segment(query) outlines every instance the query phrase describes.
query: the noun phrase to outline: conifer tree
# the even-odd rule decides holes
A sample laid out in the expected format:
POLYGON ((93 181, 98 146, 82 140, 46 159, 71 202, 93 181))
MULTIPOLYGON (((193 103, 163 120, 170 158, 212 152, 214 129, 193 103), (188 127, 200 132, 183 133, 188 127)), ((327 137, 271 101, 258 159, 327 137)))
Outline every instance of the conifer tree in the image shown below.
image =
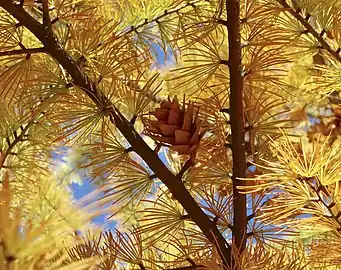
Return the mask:
POLYGON ((339 93, 341 62, 341 0, 162 0, 0 0, 0 269, 165 269, 169 270, 210 269, 216 270, 277 269, 339 269, 341 265, 339 246, 341 242, 341 163, 341 103, 339 93), (70 190, 68 173, 79 172, 96 185, 97 190, 76 202, 70 190), (92 217, 104 213, 119 223, 115 231, 98 228, 91 223, 92 217), (53 155, 66 149, 73 155, 69 167, 64 169, 53 164, 53 155))

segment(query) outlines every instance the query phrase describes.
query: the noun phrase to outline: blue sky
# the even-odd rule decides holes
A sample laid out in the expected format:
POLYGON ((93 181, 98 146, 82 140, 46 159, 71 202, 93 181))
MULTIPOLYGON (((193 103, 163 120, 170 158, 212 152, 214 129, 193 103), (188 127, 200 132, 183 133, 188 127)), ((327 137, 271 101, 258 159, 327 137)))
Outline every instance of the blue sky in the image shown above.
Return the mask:
MULTIPOLYGON (((73 195, 76 200, 80 199, 91 192, 99 187, 89 181, 91 180, 86 177, 87 171, 81 169, 77 169, 77 161, 81 162, 83 160, 79 158, 79 153, 74 154, 74 152, 68 152, 68 148, 64 147, 61 149, 64 154, 63 155, 52 153, 52 158, 54 161, 54 172, 60 177, 68 177, 70 182, 71 182, 70 187, 72 191, 73 195)), ((92 219, 95 224, 101 225, 107 228, 114 228, 116 223, 113 220, 109 221, 107 219, 107 215, 102 215, 92 219)))
MULTIPOLYGON (((82 178, 82 184, 76 183, 71 183, 71 188, 74 195, 75 199, 79 199, 97 188, 97 186, 90 182, 90 180, 85 177, 84 173, 83 173, 79 171, 78 175, 82 178)), ((158 54, 155 69, 159 66, 161 67, 173 61, 173 59, 172 54, 168 53, 167 56, 160 47, 156 46, 155 45, 156 51, 158 54)), ((116 223, 112 220, 113 221, 108 221, 106 217, 108 215, 103 215, 93 219, 93 223, 104 225, 105 227, 114 228, 116 223)), ((62 156, 54 155, 53 154, 53 158, 58 162, 64 162, 62 156)))
MULTIPOLYGON (((80 185, 76 183, 72 183, 71 186, 75 199, 79 199, 86 195, 97 188, 98 187, 91 183, 87 180, 84 180, 82 185, 80 185)), ((107 214, 103 215, 101 215, 94 218, 93 221, 95 224, 104 225, 104 227, 112 229, 116 227, 116 222, 113 220, 108 220, 107 218, 107 214)))

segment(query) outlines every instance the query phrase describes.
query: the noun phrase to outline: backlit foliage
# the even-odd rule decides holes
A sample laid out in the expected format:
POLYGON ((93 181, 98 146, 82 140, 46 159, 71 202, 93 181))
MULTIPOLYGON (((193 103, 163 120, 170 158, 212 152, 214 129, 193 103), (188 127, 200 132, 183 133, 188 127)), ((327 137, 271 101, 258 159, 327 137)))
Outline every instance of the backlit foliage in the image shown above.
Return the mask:
POLYGON ((340 97, 341 73, 341 0, 240 0, 240 38, 232 40, 230 13, 235 11, 231 0, 0 0, 0 269, 101 269, 130 270, 163 269, 260 270, 281 269, 296 270, 341 269, 341 215, 341 101, 340 97), (96 190, 78 201, 73 196, 70 183, 91 180, 96 190), (117 222, 115 231, 95 226, 91 219, 102 214, 117 222), (239 118, 234 114, 238 105, 230 101, 240 89, 242 110, 239 118), (245 134, 240 144, 233 135, 237 118, 245 134), (240 46, 240 67, 231 61, 238 52, 229 52, 232 43, 240 46), (241 214, 246 217, 244 228, 239 227, 241 214), (233 150, 238 142, 244 151, 239 153, 233 150), (240 209, 237 198, 245 200, 246 205, 240 209), (194 137, 177 137, 176 133, 187 133, 194 137), (239 167, 246 168, 240 175, 235 175, 239 167), (242 164, 237 164, 235 156, 242 157, 242 164), (236 79, 243 81, 236 91, 236 79), (70 155, 66 158, 60 158, 66 152, 70 155))

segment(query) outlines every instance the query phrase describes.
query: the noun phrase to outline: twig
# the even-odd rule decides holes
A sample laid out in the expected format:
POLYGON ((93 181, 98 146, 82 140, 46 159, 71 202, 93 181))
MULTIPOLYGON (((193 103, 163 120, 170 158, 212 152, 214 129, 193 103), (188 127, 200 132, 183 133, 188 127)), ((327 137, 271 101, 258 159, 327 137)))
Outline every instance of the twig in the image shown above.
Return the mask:
POLYGON ((139 264, 140 270, 146 270, 145 266, 141 263, 139 264))
POLYGON ((333 200, 331 204, 326 203, 326 202, 321 196, 319 191, 322 191, 328 198, 332 197, 326 187, 322 185, 317 181, 317 185, 316 187, 310 182, 308 182, 308 184, 314 191, 318 198, 318 201, 324 205, 324 206, 328 211, 330 215, 330 219, 331 218, 337 223, 339 227, 337 229, 338 232, 341 232, 341 221, 340 219, 341 213, 339 210, 338 214, 334 214, 334 213, 332 210, 332 209, 336 204, 333 200))
POLYGON ((45 52, 45 48, 44 47, 41 47, 37 48, 28 48, 8 51, 4 51, 0 52, 0 57, 5 56, 10 56, 24 54, 28 54, 43 53, 45 52))
POLYGON ((174 268, 168 268, 165 270, 188 270, 200 269, 204 269, 208 268, 203 265, 197 265, 191 258, 187 258, 187 261, 192 264, 189 266, 185 266, 174 268))
POLYGON ((52 26, 50 17, 49 12, 49 6, 48 1, 50 0, 41 0, 43 12, 43 24, 44 26, 49 32, 52 31, 52 26))
POLYGON ((6 151, 5 152, 0 154, 0 170, 5 167, 4 165, 6 161, 6 158, 11 154, 13 155, 12 149, 21 141, 23 141, 26 134, 30 127, 34 124, 34 120, 30 120, 25 127, 21 126, 20 125, 21 132, 18 136, 15 130, 14 134, 13 132, 14 139, 11 143, 8 137, 7 140, 7 142, 8 146, 6 151))
POLYGON ((199 0, 195 1, 189 1, 184 5, 178 8, 170 10, 169 11, 165 10, 164 13, 150 20, 146 19, 145 20, 144 22, 136 26, 131 26, 129 30, 123 33, 124 35, 129 34, 136 31, 144 26, 145 26, 151 23, 155 22, 157 23, 161 19, 165 17, 175 13, 179 13, 182 10, 190 6, 194 6, 196 3, 203 2, 202 0, 199 0))
POLYGON ((336 51, 332 49, 332 48, 327 42, 313 27, 308 21, 308 19, 304 18, 299 12, 294 10, 286 1, 287 0, 277 0, 285 9, 297 19, 316 40, 320 43, 322 47, 330 53, 334 58, 340 62, 341 62, 341 58, 338 52, 338 50, 336 51))
POLYGON ((181 169, 179 173, 175 176, 181 181, 182 178, 185 172, 189 169, 194 165, 192 158, 191 158, 187 160, 184 165, 181 169))
POLYGON ((203 265, 193 265, 189 266, 185 266, 176 268, 168 268, 165 270, 190 270, 201 269, 205 269, 207 268, 203 265))

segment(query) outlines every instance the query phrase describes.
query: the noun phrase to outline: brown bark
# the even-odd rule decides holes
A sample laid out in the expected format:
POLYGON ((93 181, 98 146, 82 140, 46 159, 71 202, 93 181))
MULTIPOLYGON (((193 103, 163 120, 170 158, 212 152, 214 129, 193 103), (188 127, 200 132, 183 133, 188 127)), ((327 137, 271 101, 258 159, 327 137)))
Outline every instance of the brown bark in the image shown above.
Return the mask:
POLYGON ((165 270, 194 270, 198 269, 196 270, 208 269, 205 266, 201 265, 190 265, 192 266, 187 266, 175 268, 170 268, 165 270))
POLYGON ((4 51, 0 52, 0 57, 5 56, 10 56, 23 54, 27 54, 44 53, 45 51, 45 49, 43 48, 30 48, 26 49, 21 49, 8 51, 4 51))
POLYGON ((232 143, 231 147, 233 160, 233 194, 234 198, 233 203, 233 209, 234 213, 232 233, 233 237, 233 242, 239 250, 240 253, 243 252, 246 246, 247 231, 247 222, 246 195, 238 192, 237 186, 243 186, 246 182, 238 179, 241 178, 245 178, 246 166, 244 138, 245 132, 243 122, 243 86, 242 67, 241 63, 242 57, 241 53, 240 32, 240 15, 239 0, 226 0, 227 16, 226 26, 228 31, 229 51, 229 57, 228 64, 230 75, 230 106, 229 110, 231 127, 232 143))

